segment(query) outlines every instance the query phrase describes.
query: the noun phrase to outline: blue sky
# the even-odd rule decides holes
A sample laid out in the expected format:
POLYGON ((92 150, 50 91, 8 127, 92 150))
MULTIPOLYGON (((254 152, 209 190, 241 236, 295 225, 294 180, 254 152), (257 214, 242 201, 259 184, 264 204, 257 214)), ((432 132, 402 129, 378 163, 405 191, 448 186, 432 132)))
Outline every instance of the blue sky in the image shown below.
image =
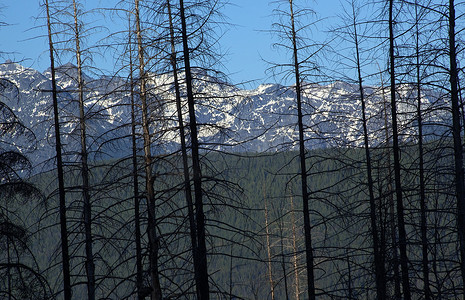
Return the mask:
MULTIPOLYGON (((230 22, 237 25, 229 30, 226 34, 224 41, 224 48, 229 47, 228 52, 231 54, 226 58, 231 58, 231 62, 227 66, 230 72, 234 82, 250 80, 256 80, 261 83, 275 81, 276 79, 271 78, 265 74, 265 70, 271 66, 265 61, 279 62, 283 62, 283 52, 279 52, 271 45, 277 41, 275 37, 269 32, 272 28, 272 23, 277 21, 273 14, 273 10, 277 7, 275 1, 259 0, 231 0, 236 5, 231 5, 225 12, 230 19, 230 22)), ((317 13, 319 17, 325 18, 329 16, 335 17, 340 9, 340 0, 309 1, 293 1, 296 3, 308 3, 317 13)), ((323 28, 321 31, 317 32, 315 38, 319 40, 324 40, 327 34, 323 28)), ((323 22, 324 25, 328 25, 328 22, 323 22)), ((256 82, 251 85, 255 86, 256 82)))
MULTIPOLYGON (((271 61, 282 61, 282 53, 278 53, 271 46, 274 41, 274 37, 266 31, 271 29, 271 25, 274 20, 273 15, 273 1, 261 0, 230 0, 231 4, 223 10, 228 22, 236 25, 228 27, 221 40, 221 47, 226 54, 224 62, 225 70, 234 83, 256 80, 245 87, 254 87, 261 83, 274 81, 275 80, 266 76, 265 71, 269 66, 263 59, 271 61)), ((42 71, 47 68, 48 64, 46 37, 33 38, 46 33, 45 28, 30 29, 43 24, 43 20, 35 21, 35 17, 40 16, 39 1, 23 0, 7 1, 1 12, 1 19, 10 24, 10 26, 0 28, 0 51, 13 53, 3 55, 2 60, 9 58, 16 61, 22 60, 25 66, 32 67, 42 71)), ((321 17, 337 14, 340 6, 339 0, 327 0, 325 1, 307 1, 321 17)), ((87 0, 88 3, 110 5, 116 1, 105 0, 95 1, 87 0)), ((110 58, 105 61, 96 59, 97 64, 106 64, 105 69, 114 64, 110 58)), ((324 38, 325 32, 317 32, 320 39, 324 38)))

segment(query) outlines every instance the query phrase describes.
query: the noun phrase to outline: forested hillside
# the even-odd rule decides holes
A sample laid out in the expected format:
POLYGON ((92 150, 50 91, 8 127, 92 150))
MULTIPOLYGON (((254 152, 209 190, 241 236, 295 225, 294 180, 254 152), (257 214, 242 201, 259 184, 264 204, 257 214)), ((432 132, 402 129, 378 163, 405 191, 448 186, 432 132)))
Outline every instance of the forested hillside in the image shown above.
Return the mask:
MULTIPOLYGON (((205 178, 215 175, 215 183, 205 179, 206 193, 209 199, 206 220, 208 231, 209 272, 214 286, 214 298, 229 298, 229 294, 246 299, 264 299, 270 297, 272 288, 276 299, 295 298, 305 289, 304 259, 302 254, 303 240, 301 209, 298 181, 295 176, 298 170, 297 151, 267 154, 208 154, 209 167, 205 166, 205 178)), ((314 236, 315 259, 319 262, 316 269, 316 288, 327 297, 346 298, 370 298, 374 291, 370 255, 369 208, 363 164, 363 151, 359 149, 348 150, 329 149, 310 152, 310 183, 313 188, 310 194, 311 217, 314 236)), ((135 276, 134 209, 129 181, 122 176, 123 172, 130 173, 130 164, 124 163, 115 170, 113 161, 93 167, 92 196, 99 199, 94 205, 97 253, 104 253, 97 261, 105 266, 97 272, 102 294, 109 293, 118 298, 128 297, 134 290, 133 280, 135 276), (112 286, 118 287, 114 291, 108 289, 112 286)), ((175 213, 172 208, 185 209, 180 188, 179 174, 169 174, 173 165, 179 166, 179 157, 170 157, 156 163, 158 181, 154 184, 160 204, 158 210, 158 229, 161 235, 179 235, 161 248, 160 265, 167 278, 162 281, 170 298, 178 298, 189 293, 189 268, 185 265, 190 256, 186 243, 188 225, 184 216, 175 213)), ((441 187, 441 182, 451 181, 450 175, 442 174, 427 185, 431 196, 428 206, 433 213, 429 213, 432 261, 436 286, 442 295, 455 295, 454 284, 448 273, 458 259, 457 253, 447 236, 453 234, 453 202, 441 187)), ((28 244, 32 252, 38 254, 38 267, 53 283, 62 281, 52 266, 59 263, 59 233, 54 212, 59 203, 57 197, 50 197, 45 204, 30 203, 21 205, 14 211, 27 216, 26 227, 42 229, 31 237, 28 244)), ((418 171, 412 167, 410 176, 406 174, 402 181, 409 184, 407 211, 410 262, 415 274, 421 272, 421 261, 418 257, 419 244, 414 240, 420 229, 418 225, 420 211, 417 181, 412 180, 418 171)), ((392 191, 387 183, 388 167, 379 162, 378 171, 387 175, 376 184, 379 191, 380 221, 386 233, 391 232, 393 224, 392 191)), ((32 182, 47 194, 51 194, 55 172, 49 172, 33 177, 32 182)), ((76 251, 81 247, 79 228, 78 224, 69 232, 72 242, 69 246, 76 251)), ((77 273, 72 279, 76 284, 74 296, 85 299, 85 286, 77 284, 80 278, 77 273)), ((431 162, 437 160, 438 143, 427 144, 430 151, 426 159, 431 162)), ((70 208, 67 214, 71 220, 79 220, 81 213, 76 202, 76 209, 70 208)), ((392 240, 385 238, 386 258, 392 263, 392 240)), ((447 168, 450 164, 450 158, 435 163, 437 168, 447 168)), ((71 268, 77 268, 82 262, 82 258, 72 257, 71 268)), ((386 283, 394 286, 394 268, 386 270, 392 279, 386 283)), ((147 211, 141 209, 142 226, 146 226, 147 211)), ((415 157, 415 150, 406 144, 406 152, 415 157)), ((411 166, 416 163, 409 158, 403 164, 411 166)), ((421 277, 412 274, 411 282, 419 281, 421 277)), ((77 177, 79 173, 71 171, 69 178, 77 177)), ((67 187, 79 184, 75 182, 66 182, 67 187)), ((142 234, 142 244, 146 243, 146 234, 142 234)))
MULTIPOLYGON (((465 181, 463 155, 465 130, 465 115, 462 100, 464 4, 451 1, 350 1, 341 3, 343 14, 329 21, 319 19, 310 2, 294 0, 273 2, 274 22, 268 26, 281 61, 269 61, 269 78, 285 84, 263 84, 252 90, 231 83, 223 66, 226 60, 221 44, 222 31, 230 25, 227 21, 228 4, 219 0, 156 1, 124 0, 105 5, 76 0, 42 0, 37 28, 45 46, 48 69, 41 74, 0 49, 0 57, 11 58, 0 66, 0 299, 202 299, 456 299, 465 297, 465 181), (113 71, 102 73, 92 59, 96 54, 112 60, 113 71), (327 30, 327 37, 319 41, 314 33, 327 30), (92 26, 99 17, 109 25, 92 26)), ((2 31, 9 26, 0 20, 2 31)))
MULTIPOLYGON (((214 288, 214 298, 229 298, 229 294, 246 299, 263 299, 271 297, 272 289, 276 299, 295 298, 305 290, 302 220, 297 174, 298 168, 298 152, 261 154, 209 154, 204 157, 208 162, 204 167, 205 193, 209 199, 206 212, 206 223, 208 230, 209 271, 214 288)), ((318 262, 316 270, 316 287, 325 297, 348 298, 371 298, 375 288, 372 277, 373 263, 370 258, 369 206, 362 149, 328 149, 309 152, 311 193, 310 201, 315 257, 318 262)), ((130 163, 110 161, 92 167, 92 197, 99 200, 93 202, 95 234, 99 237, 94 243, 99 254, 98 262, 101 266, 97 276, 101 295, 123 298, 133 294, 136 262, 134 239, 134 200, 131 195, 130 163)), ((186 264, 190 256, 186 243, 188 224, 181 211, 185 208, 179 176, 180 156, 157 158, 155 188, 159 202, 157 223, 160 235, 177 235, 163 246, 159 260, 166 278, 161 281, 169 298, 189 297, 190 267, 186 264)), ((437 170, 450 168, 451 160, 441 150, 450 140, 428 143, 426 160, 435 167, 428 172, 430 179, 427 187, 429 198, 429 245, 432 256, 434 285, 442 295, 454 296, 456 282, 449 276, 458 258, 454 245, 454 202, 449 193, 452 176, 437 170)), ((53 195, 55 171, 33 176, 32 182, 50 197, 44 202, 22 202, 9 207, 19 215, 26 216, 24 227, 38 230, 28 240, 28 246, 37 259, 37 267, 55 290, 62 281, 56 269, 59 265, 60 238, 55 211, 59 200, 53 195)), ((420 213, 418 183, 415 178, 418 173, 413 157, 417 155, 414 145, 405 145, 404 165, 411 169, 402 176, 406 185, 408 246, 412 271, 411 282, 420 282, 421 262, 418 240, 420 213)), ((395 282, 392 231, 395 227, 393 207, 393 190, 389 183, 390 172, 386 155, 387 149, 377 149, 375 166, 378 181, 375 185, 378 192, 379 220, 385 234, 384 246, 390 279, 386 284, 394 286, 395 282)), ((79 202, 75 202, 68 210, 71 227, 69 231, 71 250, 76 253, 82 245, 79 202)), ((75 287, 74 296, 85 299, 85 287, 81 283, 79 272, 72 276, 75 287)), ((77 270, 82 263, 82 257, 76 256, 71 258, 71 268, 77 270)), ((140 210, 141 226, 146 226, 147 211, 140 210)), ((78 178, 79 171, 66 170, 67 178, 78 178)), ((78 184, 78 179, 66 183, 70 188, 78 184)), ((147 242, 147 235, 142 232, 142 245, 147 242)), ((141 253, 148 253, 144 246, 141 253)))

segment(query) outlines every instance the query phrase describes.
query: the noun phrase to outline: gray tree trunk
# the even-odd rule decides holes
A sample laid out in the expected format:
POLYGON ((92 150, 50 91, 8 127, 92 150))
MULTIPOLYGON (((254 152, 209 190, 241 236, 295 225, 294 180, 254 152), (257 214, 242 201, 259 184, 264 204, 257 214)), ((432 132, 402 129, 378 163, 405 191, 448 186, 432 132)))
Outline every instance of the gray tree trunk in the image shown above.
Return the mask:
POLYGON ((151 152, 151 143, 149 123, 149 116, 147 99, 145 63, 144 56, 144 48, 142 42, 142 37, 139 13, 139 0, 135 0, 135 4, 136 30, 138 50, 140 85, 140 99, 142 106, 142 123, 144 146, 145 174, 146 178, 145 180, 148 211, 148 228, 149 250, 149 262, 150 268, 149 273, 151 277, 152 290, 151 295, 152 300, 162 300, 162 293, 159 278, 158 261, 159 243, 159 239, 157 236, 156 227, 155 204, 154 179, 152 173, 152 166, 153 162, 151 152))
POLYGON ((82 75, 82 67, 80 43, 80 32, 78 20, 77 5, 76 1, 74 0, 73 1, 75 40, 75 53, 77 65, 78 78, 77 79, 78 83, 79 121, 80 127, 81 153, 81 168, 82 184, 83 206, 83 215, 85 238, 85 245, 86 259, 85 264, 86 268, 87 280, 88 300, 95 300, 95 267, 92 247, 93 241, 91 229, 92 229, 92 221, 90 195, 89 173, 88 162, 88 154, 86 142, 86 124, 84 108, 84 83, 82 75))
POLYGON ((449 48, 450 68, 449 72, 452 113, 452 127, 454 150, 455 184, 457 203, 457 221, 459 241, 460 263, 460 267, 462 279, 462 285, 463 299, 465 299, 465 189, 463 163, 463 151, 461 135, 460 110, 458 88, 457 50, 455 27, 455 7, 454 0, 449 0, 449 48))
POLYGON ((307 281, 308 295, 310 300, 315 300, 316 297, 314 277, 314 261, 312 243, 311 225, 309 211, 309 199, 307 186, 306 157, 305 153, 303 120, 302 107, 301 85, 299 65, 297 42, 294 17, 293 0, 289 0, 291 24, 291 29, 293 52, 293 64, 294 70, 296 91, 298 120, 299 140, 299 149, 301 184, 303 207, 304 226, 305 246, 306 259, 307 281))
POLYGON ((369 197, 371 232, 373 244, 373 251, 375 270, 375 276, 377 296, 378 300, 386 299, 386 274, 384 258, 381 254, 380 242, 378 234, 377 219, 376 205, 374 193, 374 185, 372 171, 371 157, 368 133, 366 111, 366 103, 363 85, 363 79, 361 73, 360 53, 356 19, 356 14, 354 4, 352 4, 353 27, 354 31, 354 41, 356 53, 356 62, 358 79, 360 102, 361 100, 362 114, 362 121, 364 138, 365 160, 366 160, 369 197))
POLYGON ((196 279, 197 295, 198 300, 209 300, 209 280, 207 258, 205 230, 205 218, 203 204, 203 196, 201 180, 201 173, 199 151, 198 131, 197 127, 192 82, 192 77, 190 63, 190 53, 188 45, 188 40, 184 2, 183 0, 179 0, 182 31, 182 37, 184 60, 186 83, 189 117, 189 123, 191 139, 193 176, 195 204, 195 213, 197 240, 197 257, 193 258, 198 261, 197 270, 194 272, 199 275, 196 279))
POLYGON ((392 131, 393 142, 392 146, 393 151, 395 183, 396 205, 397 220, 399 239, 400 260, 403 296, 405 300, 410 300, 411 296, 408 269, 408 262, 406 246, 407 241, 406 236, 404 216, 404 211, 401 178, 401 174, 400 153, 398 132, 396 98, 395 63, 394 46, 394 31, 393 4, 394 0, 389 0, 389 36, 390 82, 391 112, 392 131))
POLYGON ((58 179, 59 203, 60 226, 62 258, 63 276, 63 284, 64 300, 71 300, 72 290, 71 291, 70 268, 70 261, 68 243, 68 236, 66 212, 66 200, 64 180, 64 176, 61 143, 58 106, 57 88, 55 71, 54 50, 54 46, 52 38, 51 20, 49 2, 45 0, 46 11, 47 15, 47 24, 49 48, 50 62, 52 86, 52 94, 54 118, 55 144, 58 179))

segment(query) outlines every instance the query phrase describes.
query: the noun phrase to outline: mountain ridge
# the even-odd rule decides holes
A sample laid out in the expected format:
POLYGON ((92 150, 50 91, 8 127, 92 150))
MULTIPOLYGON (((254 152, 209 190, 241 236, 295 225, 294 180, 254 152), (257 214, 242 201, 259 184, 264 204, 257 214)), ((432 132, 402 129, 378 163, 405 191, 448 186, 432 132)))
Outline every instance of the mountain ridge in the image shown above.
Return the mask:
MULTIPOLYGON (((297 141, 295 94, 293 88, 275 84, 261 84, 257 88, 247 90, 215 79, 207 73, 197 72, 194 81, 199 138, 203 149, 256 152, 296 149, 297 141)), ((358 96, 358 86, 342 81, 335 81, 326 85, 311 83, 302 85, 306 147, 311 148, 350 146, 362 146, 361 105, 358 96)), ((123 156, 129 154, 130 116, 130 98, 129 85, 124 78, 103 76, 96 79, 83 74, 86 85, 84 92, 90 152, 106 156, 123 156), (118 140, 110 146, 108 139, 118 140)), ((0 77, 10 81, 18 87, 20 100, 15 102, 11 94, 3 94, 3 101, 13 109, 24 124, 35 132, 38 144, 32 159, 36 165, 54 157, 52 123, 50 69, 41 72, 10 62, 0 64, 0 77)), ((150 74, 148 82, 151 114, 156 121, 152 122, 154 153, 172 152, 179 148, 179 137, 172 77, 167 74, 160 75, 150 74)), ((77 115, 75 68, 71 63, 56 68, 59 96, 60 117, 65 152, 73 153, 78 147, 77 115)), ((385 142, 385 134, 380 133, 389 117, 389 104, 383 97, 381 88, 365 87, 370 143, 376 145, 385 142)), ((400 135, 406 137, 415 136, 416 100, 411 86, 399 86, 399 113, 400 135)), ((423 90, 422 105, 427 109, 433 106, 447 108, 447 98, 430 90, 423 90)), ((426 110, 424 118, 427 123, 448 122, 446 114, 440 110, 426 110)), ((432 125, 425 134, 442 134, 432 125)), ((189 117, 184 107, 183 113, 186 122, 189 117)), ((184 77, 180 76, 181 83, 184 77)))

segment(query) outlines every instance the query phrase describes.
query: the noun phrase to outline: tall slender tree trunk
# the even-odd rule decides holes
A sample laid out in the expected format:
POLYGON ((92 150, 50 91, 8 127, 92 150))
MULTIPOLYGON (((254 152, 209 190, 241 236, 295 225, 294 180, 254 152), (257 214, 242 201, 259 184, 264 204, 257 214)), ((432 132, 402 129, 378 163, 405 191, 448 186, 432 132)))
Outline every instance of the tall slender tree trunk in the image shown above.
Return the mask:
POLYGON ((182 37, 184 60, 186 83, 189 117, 189 123, 191 140, 193 176, 195 203, 195 213, 197 240, 197 251, 195 259, 198 261, 197 270, 194 272, 199 275, 196 279, 197 291, 197 300, 209 300, 209 280, 207 260, 205 229, 205 218, 203 204, 203 196, 201 180, 201 175, 198 134, 195 111, 195 104, 192 83, 192 77, 190 63, 190 53, 188 43, 188 38, 185 12, 183 0, 179 0, 180 8, 180 13, 182 29, 182 37))
POLYGON ((458 88, 457 50, 456 40, 455 23, 456 16, 454 0, 449 0, 449 50, 450 66, 449 75, 451 92, 452 118, 452 127, 454 150, 455 176, 455 183, 457 203, 457 221, 459 241, 460 263, 460 267, 462 279, 462 285, 463 299, 465 299, 465 189, 463 163, 463 151, 461 133, 460 114, 460 110, 458 88))
MULTIPOLYGON (((145 298, 143 291, 143 279, 142 256, 141 238, 140 219, 140 207, 139 184, 137 153, 136 117, 135 116, 135 87, 133 75, 134 70, 132 56, 132 44, 131 31, 129 34, 129 47, 130 87, 131 109, 131 131, 132 153, 132 168, 134 203, 134 218, 136 254, 136 286, 138 299, 142 299, 145 298)), ((131 23, 129 19, 129 30, 131 27, 131 23)))
POLYGON ((58 103, 55 68, 54 53, 54 46, 52 38, 51 20, 49 2, 45 0, 47 19, 48 36, 51 74, 53 107, 54 117, 55 143, 56 156, 58 179, 59 203, 60 226, 61 240, 62 260, 64 291, 64 300, 70 300, 72 296, 70 274, 70 260, 68 244, 68 236, 66 212, 66 201, 62 155, 62 150, 59 120, 58 103))
POLYGON ((347 248, 346 250, 347 264, 348 275, 347 273, 348 279, 348 296, 349 300, 355 299, 354 296, 353 287, 352 280, 353 282, 352 276, 352 272, 350 259, 347 248))
MULTIPOLYGON (((7 262, 7 290, 8 300, 11 300, 12 298, 12 285, 11 266, 10 268, 12 261, 11 263, 10 250, 10 236, 8 235, 6 235, 6 242, 7 262)), ((8 221, 8 217, 7 215, 7 219, 8 221)))
MULTIPOLYGON (((397 247, 398 247, 395 220, 395 207, 392 192, 393 191, 392 182, 391 154, 389 150, 390 144, 390 140, 387 102, 383 80, 381 72, 381 77, 382 91, 384 114, 384 128, 386 144, 385 150, 386 160, 385 164, 387 171, 387 208, 385 213, 390 231, 390 236, 392 245, 394 284, 394 291, 395 299, 401 299, 401 283, 399 271, 399 263, 397 247)), ((380 250, 384 260, 386 256, 381 250, 386 249, 387 241, 385 234, 385 230, 381 229, 381 233, 380 242, 381 240, 380 250)), ((382 217, 383 216, 382 209, 382 205, 380 202, 379 213, 380 225, 383 222, 382 217)))
POLYGON ((230 300, 235 299, 232 292, 233 290, 233 254, 233 250, 234 244, 231 244, 230 249, 230 256, 229 273, 229 298, 230 300))
POLYGON ((394 168, 395 182, 396 206, 399 240, 400 259, 403 295, 405 300, 410 300, 411 298, 408 269, 407 245, 404 216, 404 211, 401 178, 401 173, 400 154, 398 132, 397 116, 395 74, 394 35, 393 4, 394 0, 389 0, 389 37, 390 83, 391 110, 393 137, 393 148, 394 168))
POLYGON ((424 285, 423 289, 424 293, 424 300, 431 300, 431 294, 429 276, 428 248, 427 231, 427 211, 425 187, 424 164, 423 133, 423 120, 422 116, 421 93, 420 55, 420 45, 419 36, 420 38, 418 5, 417 0, 415 2, 415 11, 416 19, 415 32, 416 42, 415 46, 416 58, 416 80, 417 106, 418 140, 419 169, 420 199, 420 227, 421 233, 422 255, 422 263, 423 281, 424 285))
POLYGON ((167 0, 168 13, 169 17, 171 52, 171 57, 170 59, 173 71, 173 77, 175 89, 176 106, 180 137, 181 145, 181 152, 183 165, 184 187, 185 194, 188 211, 188 216, 192 250, 193 256, 194 274, 196 285, 196 290, 200 290, 201 287, 198 278, 202 277, 199 273, 198 251, 197 234, 195 219, 194 208, 192 196, 191 183, 189 172, 188 157, 185 137, 184 124, 182 112, 182 105, 181 100, 180 85, 178 77, 178 73, 176 49, 175 40, 174 27, 171 7, 170 0, 167 0))
POLYGON ((306 159, 304 139, 304 132, 303 121, 302 106, 301 85, 299 65, 298 54, 297 41, 294 18, 293 0, 289 0, 290 9, 291 27, 293 54, 293 64, 294 70, 296 91, 298 120, 299 140, 299 154, 300 162, 301 184, 303 207, 304 227, 306 262, 308 295, 310 300, 315 300, 316 296, 314 278, 314 261, 312 243, 311 227, 309 211, 309 201, 306 165, 306 159))
POLYGON ((267 199, 266 195, 265 186, 263 186, 264 207, 265 221, 266 246, 267 251, 267 255, 268 279, 270 287, 271 299, 275 300, 275 287, 273 279, 272 258, 271 249, 270 234, 268 218, 268 210, 267 199))
POLYGON ((79 110, 79 114, 81 149, 81 168, 82 184, 83 206, 83 213, 85 237, 85 242, 86 262, 85 262, 87 278, 87 291, 88 300, 95 300, 95 268, 92 247, 93 242, 91 229, 92 225, 90 194, 88 159, 88 154, 86 140, 86 124, 84 106, 84 81, 82 75, 82 67, 80 43, 80 32, 78 20, 77 4, 75 0, 73 0, 74 19, 75 41, 76 51, 75 51, 77 66, 77 72, 79 110))
POLYGON ((386 299, 386 271, 383 257, 380 253, 380 245, 377 224, 376 205, 374 193, 374 185, 372 172, 371 157, 368 133, 366 111, 366 103, 361 72, 360 56, 359 43, 357 31, 356 14, 354 4, 352 4, 352 10, 355 48, 356 52, 356 60, 358 80, 360 101, 361 101, 362 113, 362 120, 364 139, 365 156, 367 171, 367 175, 369 195, 370 218, 371 224, 371 232, 373 244, 373 252, 375 268, 376 287, 378 300, 386 299))
POLYGON ((293 263, 295 286, 295 300, 300 300, 300 294, 298 266, 297 252, 296 233, 296 223, 295 218, 294 203, 292 193, 290 196, 291 213, 292 231, 292 236, 293 258, 293 263))
POLYGON ((283 274, 284 289, 285 297, 286 300, 289 300, 289 293, 288 284, 287 271, 285 258, 284 247, 284 223, 282 218, 280 218, 279 223, 280 237, 279 241, 280 239, 281 263, 281 267, 283 274))
POLYGON ((159 278, 158 262, 159 242, 159 238, 157 237, 156 226, 155 205, 154 178, 152 174, 152 166, 153 162, 151 152, 151 140, 150 135, 148 105, 147 101, 146 80, 144 53, 144 48, 142 42, 142 36, 139 13, 139 0, 135 0, 135 4, 136 30, 138 49, 140 85, 140 99, 142 106, 142 123, 144 146, 145 172, 146 193, 148 209, 148 224, 149 254, 149 259, 151 282, 152 285, 151 300, 162 300, 162 293, 159 278))

